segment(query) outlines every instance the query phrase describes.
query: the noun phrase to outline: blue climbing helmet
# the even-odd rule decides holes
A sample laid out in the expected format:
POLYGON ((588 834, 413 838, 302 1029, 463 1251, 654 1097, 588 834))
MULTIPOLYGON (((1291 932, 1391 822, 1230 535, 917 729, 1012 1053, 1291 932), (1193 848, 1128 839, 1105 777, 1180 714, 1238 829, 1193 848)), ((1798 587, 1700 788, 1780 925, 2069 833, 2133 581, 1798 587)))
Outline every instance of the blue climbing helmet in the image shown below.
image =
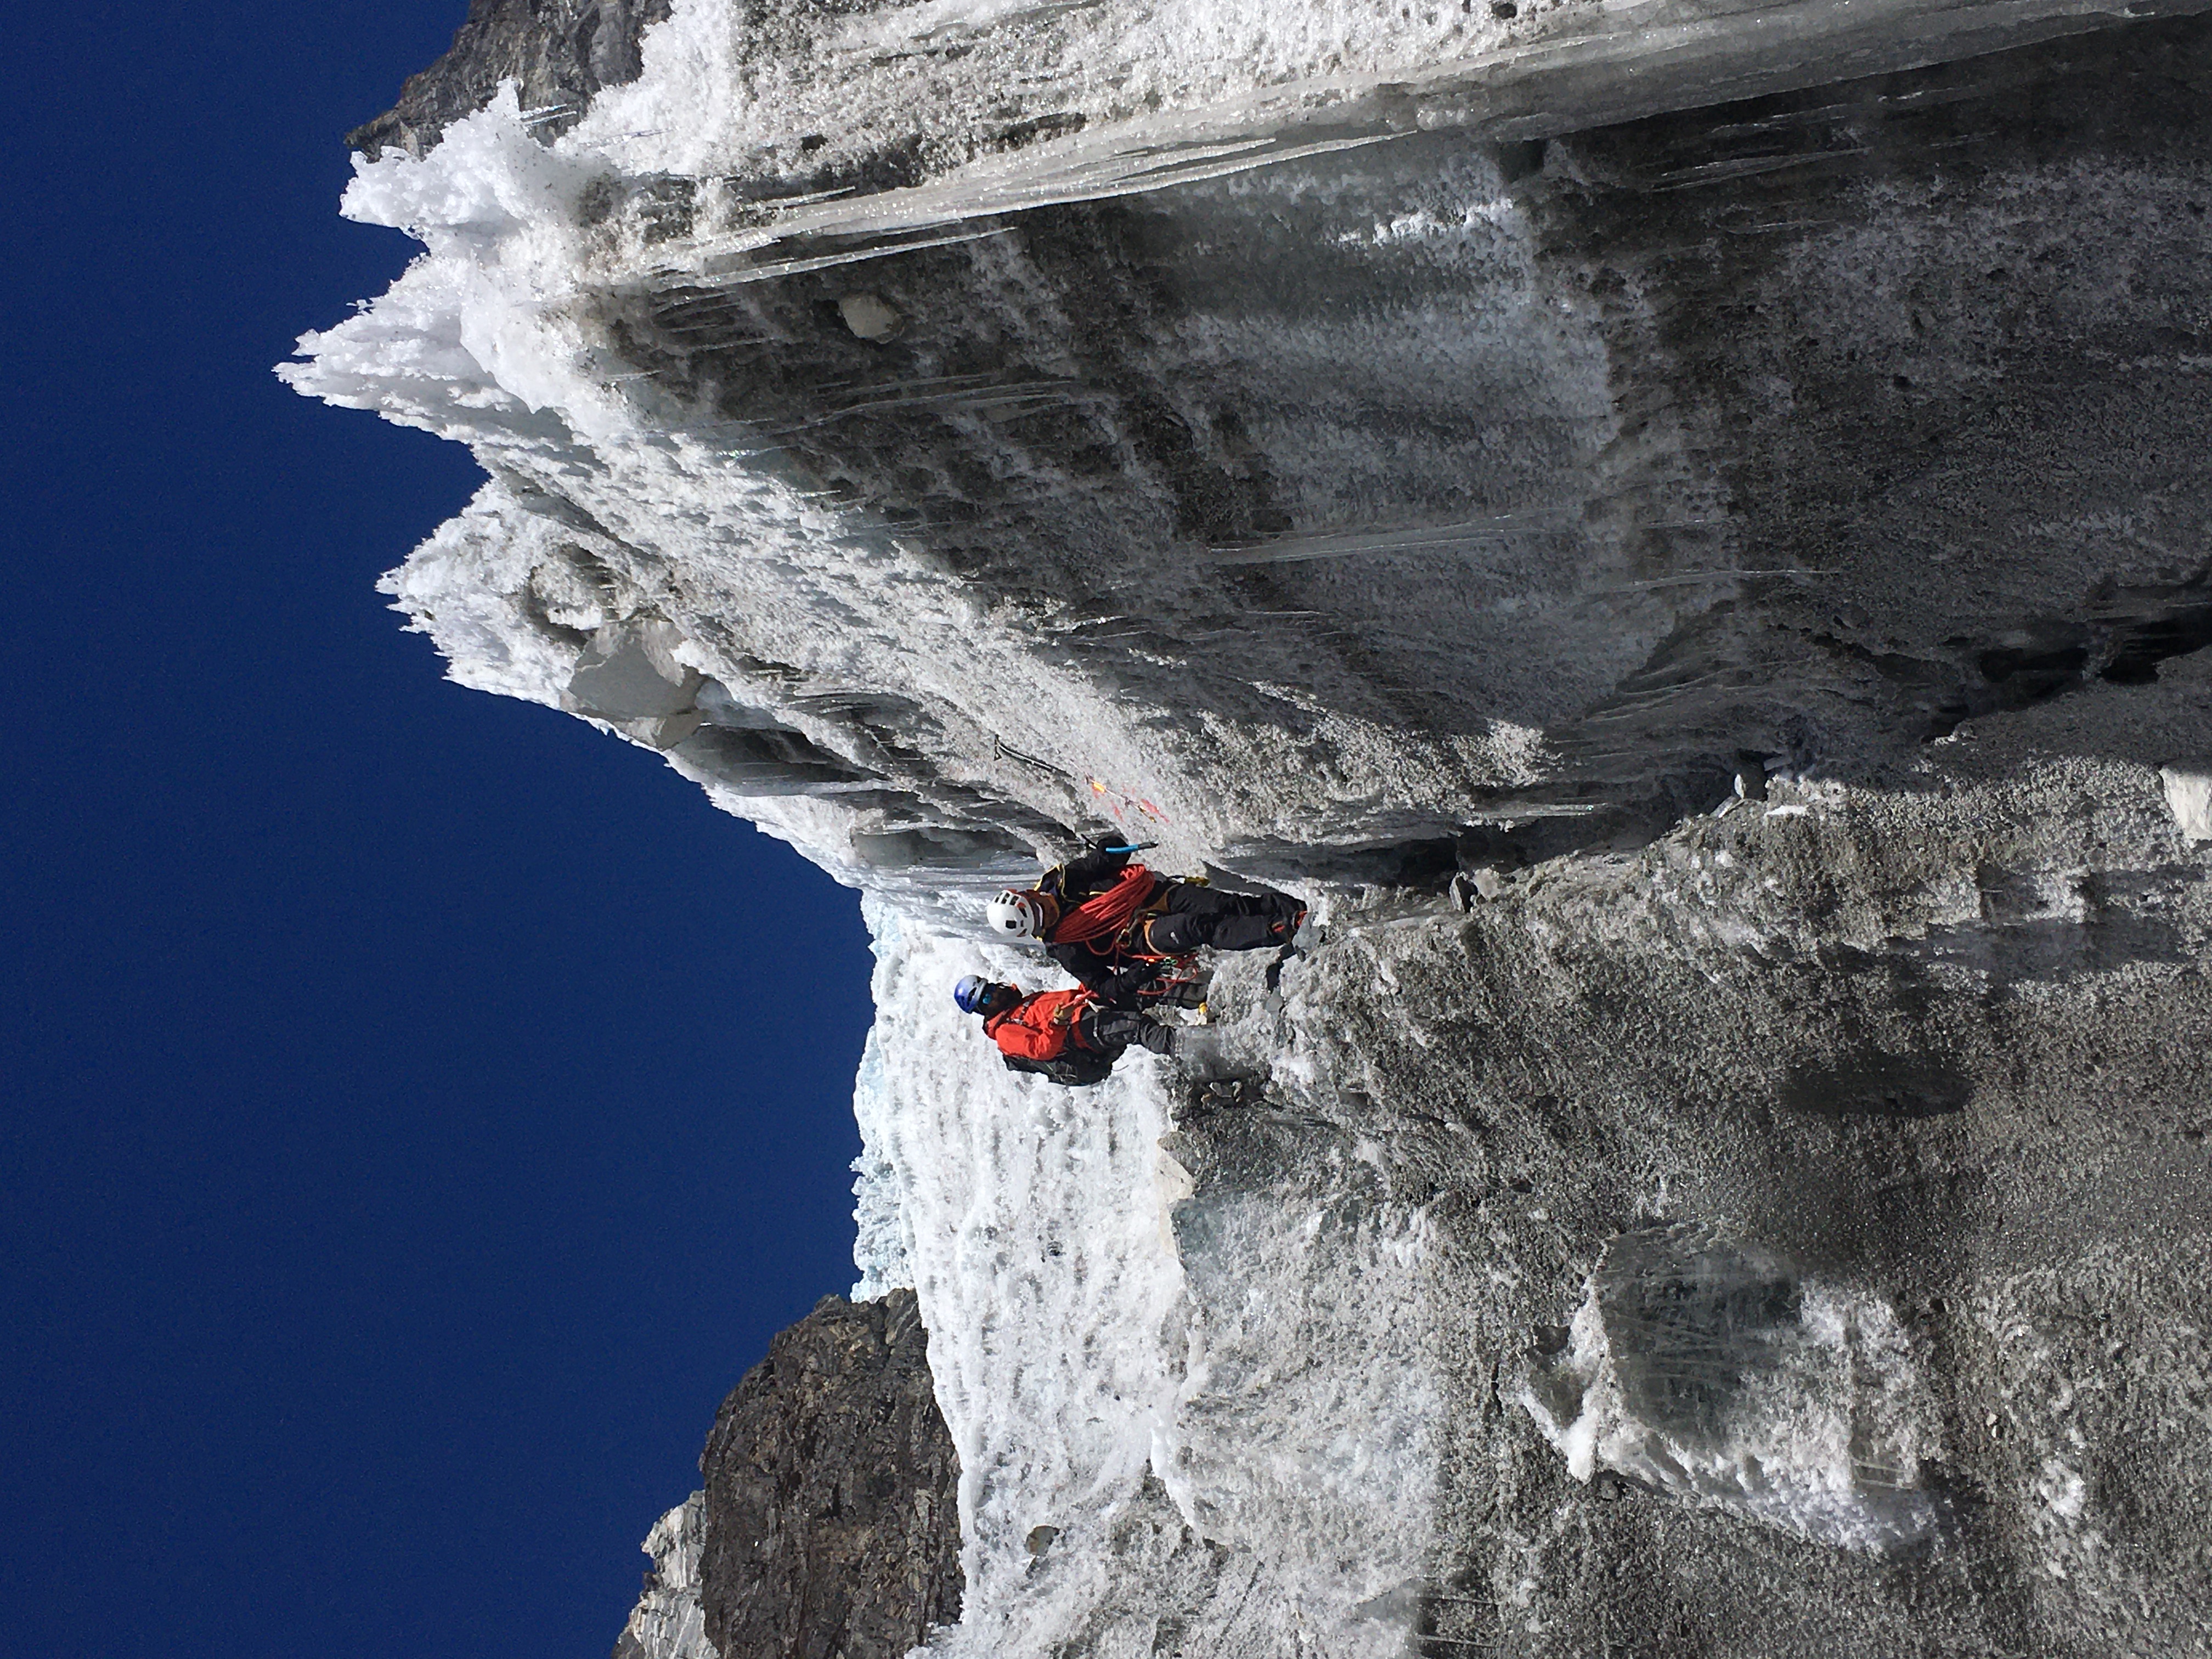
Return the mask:
POLYGON ((957 982, 953 993, 956 1004, 963 1012, 973 1014, 983 1012, 988 1006, 995 991, 1000 988, 980 975, 970 974, 963 976, 957 982))

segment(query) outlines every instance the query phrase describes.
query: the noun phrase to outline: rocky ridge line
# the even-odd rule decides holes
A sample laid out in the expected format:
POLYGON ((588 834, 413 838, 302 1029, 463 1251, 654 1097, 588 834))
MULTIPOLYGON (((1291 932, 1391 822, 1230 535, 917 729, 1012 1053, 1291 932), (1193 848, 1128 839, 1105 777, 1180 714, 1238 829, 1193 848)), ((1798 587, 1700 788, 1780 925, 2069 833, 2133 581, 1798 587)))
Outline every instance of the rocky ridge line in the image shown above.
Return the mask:
POLYGON ((408 78, 393 108, 347 133, 348 146, 375 156, 388 146, 419 157, 435 143, 447 124, 482 107, 505 78, 516 79, 524 109, 546 112, 542 130, 550 136, 573 124, 599 89, 634 81, 641 69, 641 44, 645 29, 668 15, 670 0, 474 0, 448 51, 434 64, 408 78))
POLYGON ((963 1591, 957 1500, 959 1461, 934 1398, 926 1333, 913 1291, 897 1290, 878 1302, 849 1303, 834 1294, 771 1341, 769 1353, 724 1401, 700 1462, 705 1487, 662 1519, 644 1543, 656 1565, 615 1654, 617 1659, 698 1659, 772 1654, 805 1659, 896 1659, 959 1617, 963 1591))

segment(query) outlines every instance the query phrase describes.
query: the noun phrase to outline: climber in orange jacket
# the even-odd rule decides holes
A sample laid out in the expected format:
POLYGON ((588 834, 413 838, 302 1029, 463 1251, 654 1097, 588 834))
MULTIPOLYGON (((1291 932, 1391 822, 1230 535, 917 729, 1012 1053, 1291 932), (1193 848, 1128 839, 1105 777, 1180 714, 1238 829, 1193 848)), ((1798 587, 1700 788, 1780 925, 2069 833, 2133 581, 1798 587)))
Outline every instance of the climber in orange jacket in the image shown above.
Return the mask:
POLYGON ((1138 848, 1109 836, 1083 856, 1048 871, 1036 888, 1003 891, 987 906, 987 922, 994 935, 1008 941, 1042 943, 1049 957, 1108 1004, 1126 1008, 1139 1000, 1174 959, 1200 948, 1237 951, 1288 945, 1307 914, 1304 902, 1286 896, 1235 893, 1159 875, 1128 859, 1138 848))
POLYGON ((1109 1007, 1085 988, 1024 995, 1018 986, 988 981, 969 974, 957 983, 953 997, 963 1012, 983 1016, 983 1030, 999 1047, 1009 1070, 1037 1073, 1066 1086, 1084 1086, 1104 1081, 1121 1056, 1133 1042, 1164 1055, 1176 1052, 1178 1032, 1143 1012, 1109 1007))

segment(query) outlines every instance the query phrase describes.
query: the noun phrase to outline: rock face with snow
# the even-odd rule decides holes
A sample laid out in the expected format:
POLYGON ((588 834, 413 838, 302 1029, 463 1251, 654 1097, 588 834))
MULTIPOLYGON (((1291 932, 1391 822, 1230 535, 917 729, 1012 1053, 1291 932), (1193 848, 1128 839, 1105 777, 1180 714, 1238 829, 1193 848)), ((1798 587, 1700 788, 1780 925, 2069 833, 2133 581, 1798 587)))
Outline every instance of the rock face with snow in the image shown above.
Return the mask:
POLYGON ((799 1659, 896 1659, 959 1617, 961 1587, 956 1498, 958 1462, 933 1395, 925 1332, 911 1291, 896 1291, 878 1301, 853 1304, 833 1296, 773 1341, 769 1352, 721 1405, 702 1457, 702 1538, 697 1578, 706 1635, 721 1656, 780 1654, 799 1659))
POLYGON ((657 1522, 642 1546, 655 1565, 615 1651, 615 1659, 726 1659, 772 1654, 808 1659, 896 1659, 959 1617, 962 1593, 956 1502, 958 1462, 933 1395, 927 1340, 912 1291, 900 1290, 857 1305, 833 1295, 781 1334, 721 1405, 700 1463, 705 1486, 657 1522))
POLYGON ((700 1573, 704 1542, 704 1492, 700 1491, 663 1516, 650 1530, 641 1547, 654 1565, 614 1651, 615 1659, 720 1659, 707 1635, 700 1573))
MULTIPOLYGON (((418 235, 426 257, 283 372, 303 391, 471 443, 489 482, 386 582, 463 684, 560 707, 641 746, 860 890, 878 950, 877 1021, 858 1081, 861 1296, 913 1296, 957 1472, 959 1616, 927 1638, 943 1654, 1837 1654, 2193 1651, 2211 1595, 2212 1183, 2206 1172, 2212 825, 2212 22, 2064 3, 1358 5, 675 4, 593 13, 636 57, 585 72, 574 9, 485 9, 359 169, 345 210, 418 235), (1108 1085, 1072 1092, 1002 1073, 945 994, 963 971, 1037 980, 1039 963, 976 941, 977 898, 1107 828, 1159 842, 1157 864, 1310 895, 1326 941, 1297 961, 1219 964, 1210 1073, 1132 1057, 1108 1085)), ((787 1553, 743 1612, 718 1593, 713 1470, 695 1571, 678 1510, 631 1632, 649 1653, 799 1628, 808 1601, 787 1553)), ((872 1429, 848 1425, 775 1463, 778 1480, 835 1484, 872 1429)), ((896 1550, 838 1581, 944 1607, 896 1550)), ((814 1397, 802 1365, 747 1409, 814 1397)))
POLYGON ((407 80, 396 106, 348 134, 348 144, 374 155, 388 146, 417 155, 434 145, 449 122, 480 109, 505 79, 515 80, 536 125, 549 136, 571 125, 601 88, 634 80, 641 66, 641 41, 644 28, 667 17, 671 0, 471 0, 469 13, 446 56, 407 80))

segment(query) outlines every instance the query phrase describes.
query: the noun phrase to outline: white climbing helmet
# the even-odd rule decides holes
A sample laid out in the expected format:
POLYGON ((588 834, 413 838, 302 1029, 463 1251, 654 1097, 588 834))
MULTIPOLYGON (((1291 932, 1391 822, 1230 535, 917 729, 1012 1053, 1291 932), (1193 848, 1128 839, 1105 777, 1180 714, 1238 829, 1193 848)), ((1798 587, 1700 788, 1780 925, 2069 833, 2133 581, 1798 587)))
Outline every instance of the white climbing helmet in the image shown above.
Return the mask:
POLYGON ((1001 892, 988 903, 986 909, 987 926, 994 934, 1012 941, 1039 940, 1048 922, 1040 895, 1032 891, 1009 890, 1001 892))

